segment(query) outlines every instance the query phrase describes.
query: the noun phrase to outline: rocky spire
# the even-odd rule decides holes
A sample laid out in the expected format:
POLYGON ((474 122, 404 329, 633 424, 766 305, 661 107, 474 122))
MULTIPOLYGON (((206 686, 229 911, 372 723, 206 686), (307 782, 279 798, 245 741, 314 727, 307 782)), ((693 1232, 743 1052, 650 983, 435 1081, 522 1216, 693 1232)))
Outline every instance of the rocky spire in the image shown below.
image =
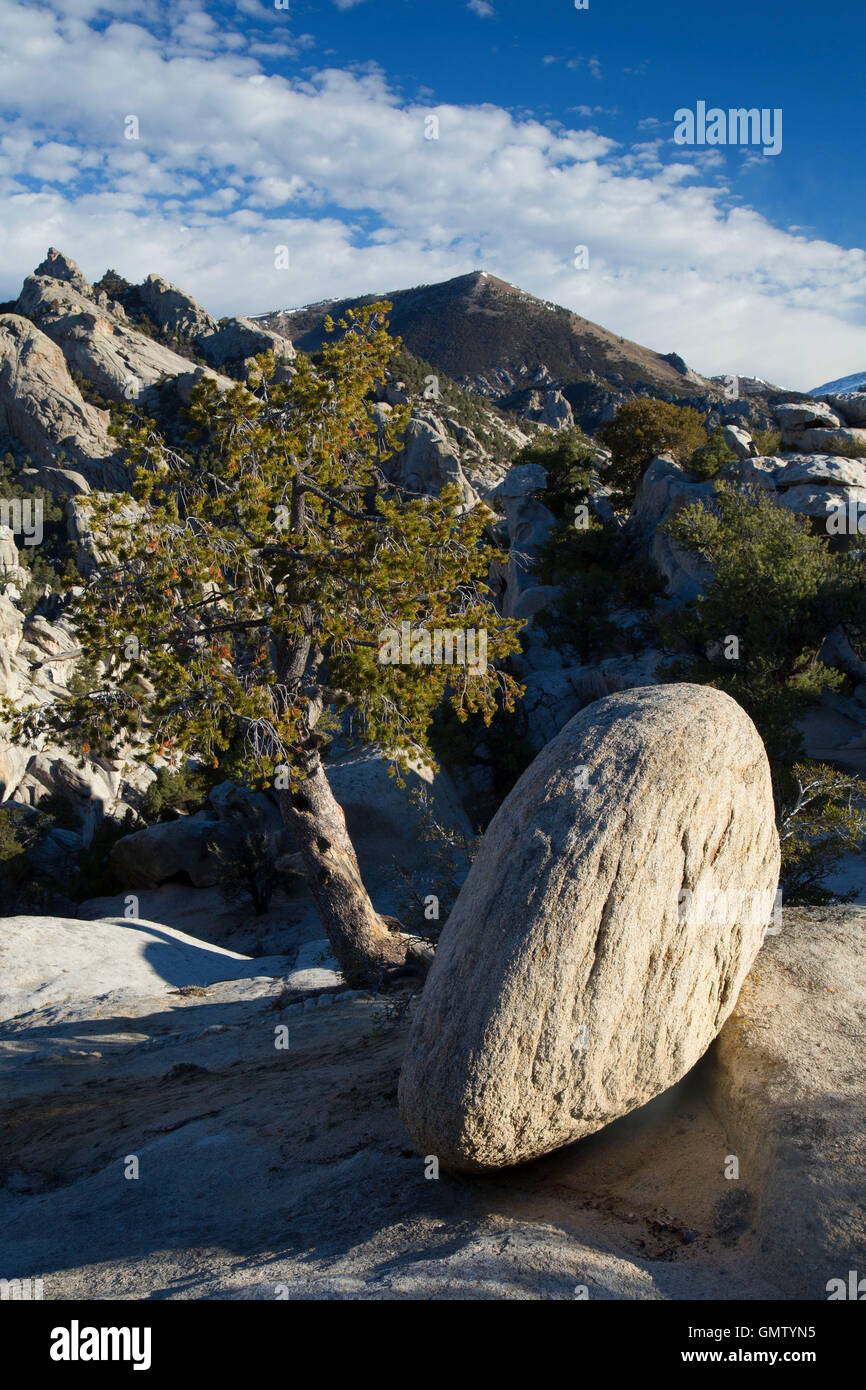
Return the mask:
POLYGON ((35 270, 35 275, 46 277, 70 283, 76 290, 89 295, 91 288, 76 262, 67 257, 55 247, 50 247, 46 257, 43 261, 35 270))

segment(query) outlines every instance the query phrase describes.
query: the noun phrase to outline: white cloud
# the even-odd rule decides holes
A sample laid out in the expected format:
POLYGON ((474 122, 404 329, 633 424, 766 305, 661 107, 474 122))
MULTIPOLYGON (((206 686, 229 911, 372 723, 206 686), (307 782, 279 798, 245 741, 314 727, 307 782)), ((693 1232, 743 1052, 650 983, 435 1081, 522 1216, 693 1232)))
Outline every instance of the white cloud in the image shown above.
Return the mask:
POLYGON ((480 17, 485 18, 489 18, 495 16, 495 10, 493 5, 487 0, 468 0, 467 8, 480 17))
POLYGON ((609 108, 599 105, 593 105, 582 104, 572 107, 566 109, 582 117, 587 117, 598 114, 613 116, 618 114, 617 108, 609 108))
MULTIPOLYGON (((714 170, 680 157, 666 165, 667 143, 647 139, 627 150, 592 130, 554 128, 494 106, 427 105, 401 100, 379 71, 321 71, 298 81, 265 73, 257 60, 216 29, 194 0, 167 11, 172 37, 157 39, 135 22, 139 8, 121 0, 103 33, 86 24, 99 7, 90 0, 61 0, 59 10, 7 5, 3 37, 19 61, 5 66, 0 102, 0 191, 5 207, 0 229, 0 298, 10 297, 51 243, 60 246, 94 278, 110 264, 131 279, 156 270, 192 292, 217 314, 262 312, 328 297, 435 281, 479 266, 664 352, 676 349, 699 371, 754 374, 803 388, 866 366, 866 254, 772 225, 752 209, 736 206, 714 170), (573 245, 589 246, 591 270, 574 271, 573 245), (274 269, 274 247, 290 246, 290 269, 274 269), (140 140, 124 139, 124 117, 139 116, 140 140), (424 139, 425 119, 439 118, 439 139, 424 139)), ((279 13, 272 22, 275 43, 299 46, 279 13)))

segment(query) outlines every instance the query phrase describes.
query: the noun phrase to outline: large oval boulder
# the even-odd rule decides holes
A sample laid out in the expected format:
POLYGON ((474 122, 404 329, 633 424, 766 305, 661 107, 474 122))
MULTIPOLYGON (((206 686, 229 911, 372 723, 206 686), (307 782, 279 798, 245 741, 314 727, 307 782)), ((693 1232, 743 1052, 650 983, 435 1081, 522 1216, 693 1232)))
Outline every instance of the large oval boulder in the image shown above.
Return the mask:
POLYGON ((467 1170, 496 1168, 528 1160, 596 1131, 673 1085, 698 1061, 732 1010, 772 914, 780 859, 767 757, 756 727, 732 698, 710 687, 678 684, 633 689, 604 698, 576 715, 526 770, 492 821, 442 936, 412 1027, 400 1081, 401 1117, 422 1153, 437 1156, 442 1166, 467 1170))

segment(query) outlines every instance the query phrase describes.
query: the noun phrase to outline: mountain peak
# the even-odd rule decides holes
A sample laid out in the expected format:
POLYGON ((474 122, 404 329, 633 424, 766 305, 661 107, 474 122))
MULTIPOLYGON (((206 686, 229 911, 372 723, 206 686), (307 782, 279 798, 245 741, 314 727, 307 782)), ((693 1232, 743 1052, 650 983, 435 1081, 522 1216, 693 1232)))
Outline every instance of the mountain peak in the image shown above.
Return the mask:
POLYGON ((849 391, 857 391, 866 389, 866 371, 862 371, 825 383, 817 388, 812 388, 808 394, 815 396, 827 393, 841 393, 849 391))
MULTIPOLYGON (((538 297, 480 268, 448 280, 392 292, 384 296, 391 302, 390 327, 411 353, 455 380, 501 403, 544 368, 551 386, 564 390, 566 395, 609 388, 624 394, 636 388, 675 399, 706 393, 715 396, 719 388, 690 371, 676 352, 664 355, 619 336, 564 307, 538 297)), ((263 315, 257 320, 288 338, 301 350, 316 351, 324 340, 324 316, 341 317, 346 311, 383 296, 368 295, 263 315)))
POLYGON ((45 277, 69 283, 76 289, 83 292, 88 292, 90 287, 78 264, 55 247, 50 247, 45 258, 36 268, 34 272, 36 276, 45 277))

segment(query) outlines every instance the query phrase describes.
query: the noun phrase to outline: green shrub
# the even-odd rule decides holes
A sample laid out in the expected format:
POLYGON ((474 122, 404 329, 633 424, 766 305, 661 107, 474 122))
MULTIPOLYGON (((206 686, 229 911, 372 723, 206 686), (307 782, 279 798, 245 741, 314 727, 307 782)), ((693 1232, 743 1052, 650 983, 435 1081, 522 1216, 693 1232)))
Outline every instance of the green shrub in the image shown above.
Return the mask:
POLYGON ((782 849, 782 888, 788 900, 818 904, 834 896, 820 884, 847 849, 856 849, 866 834, 866 783, 826 764, 803 762, 799 720, 824 691, 838 689, 845 677, 819 659, 824 640, 841 624, 856 650, 866 628, 866 545, 832 552, 825 538, 812 532, 808 519, 786 510, 760 489, 738 489, 720 482, 712 506, 696 504, 679 512, 665 527, 675 540, 707 561, 714 573, 703 594, 661 626, 669 644, 680 653, 663 673, 669 678, 695 680, 728 691, 752 717, 766 746, 772 774, 782 849))
POLYGON ((539 556, 537 571, 542 583, 561 587, 561 598, 538 613, 536 621, 558 648, 569 647, 583 663, 632 650, 641 639, 633 627, 623 628, 616 618, 616 610, 625 607, 652 609, 656 598, 664 591, 664 581, 638 541, 615 523, 588 512, 585 525, 577 525, 567 510, 565 519, 555 528, 539 556))
POLYGON ((108 269, 99 281, 94 282, 93 287, 95 295, 104 292, 112 299, 122 302, 124 294, 133 288, 132 284, 113 269, 108 269))
POLYGON ((827 451, 839 456, 851 459, 857 459, 866 458, 866 442, 860 442, 843 438, 837 440, 827 451))
POLYGON ((771 496, 757 488, 738 489, 727 483, 717 483, 712 507, 698 502, 679 511, 664 527, 677 543, 704 558, 714 573, 702 596, 674 617, 666 632, 686 658, 690 677, 725 688, 752 716, 767 746, 771 764, 784 765, 795 761, 801 745, 795 722, 823 691, 838 688, 844 678, 818 658, 826 637, 836 626, 866 613, 866 549, 836 556, 822 536, 813 534, 808 520, 775 503, 771 496), (726 655, 727 638, 737 639, 727 644, 736 656, 726 655))
MULTIPOLYGON (((0 461, 0 496, 41 503, 43 535, 39 546, 18 543, 18 564, 29 571, 29 579, 16 605, 27 615, 33 611, 46 589, 53 593, 61 593, 71 585, 81 582, 76 563, 76 547, 69 538, 63 501, 43 487, 21 478, 21 469, 32 467, 32 461, 28 455, 19 466, 11 452, 0 461)), ((61 453, 57 461, 60 467, 67 461, 61 453)))
POLYGON ((590 442, 579 427, 553 432, 545 431, 518 452, 513 459, 513 466, 528 464, 540 464, 547 472, 547 483, 542 496, 543 502, 559 520, 573 520, 575 505, 586 502, 592 487, 598 484, 593 472, 596 462, 595 453, 590 442))
MULTIPOLYGON (((462 721, 450 705, 444 705, 438 710, 431 734, 431 746, 437 760, 450 770, 467 770, 480 764, 491 772, 496 805, 501 802, 539 751, 520 733, 520 715, 502 708, 489 726, 480 715, 472 714, 462 721), (483 756, 478 755, 479 746, 484 748, 483 756)), ((489 809, 490 816, 496 810, 494 806, 489 809)), ((481 815, 479 824, 486 819, 481 815)))
POLYGON ((123 886, 114 876, 109 864, 109 852, 118 839, 135 829, 131 812, 121 823, 105 818, 97 828, 90 845, 69 856, 62 874, 50 875, 34 857, 41 843, 53 828, 71 830, 80 829, 80 819, 69 800, 55 793, 42 799, 35 814, 16 807, 0 807, 0 891, 4 911, 43 911, 58 899, 78 901, 91 897, 117 893, 123 886))
POLYGON ((266 915, 275 890, 288 886, 290 879, 288 874, 277 868, 278 853, 273 836, 262 829, 254 829, 247 833, 237 848, 227 849, 214 844, 209 847, 219 866, 218 886, 223 897, 231 904, 249 903, 256 916, 266 915))
POLYGON ((705 417, 692 407, 683 407, 655 399, 638 397, 624 401, 617 409, 614 420, 603 425, 598 432, 599 439, 611 449, 612 460, 604 479, 618 489, 623 504, 628 504, 633 500, 644 471, 657 455, 668 452, 680 463, 686 464, 698 448, 706 443, 705 417))
POLYGON ((158 770, 156 780, 149 785, 143 799, 142 812, 146 820, 150 823, 174 819, 179 814, 193 814, 206 806, 211 789, 222 777, 213 770, 188 764, 176 771, 163 767, 158 770))
POLYGON ((30 852, 38 843, 50 823, 46 817, 30 814, 18 807, 2 806, 0 810, 0 911, 4 916, 19 913, 38 913, 50 904, 52 895, 51 886, 45 882, 44 874, 37 870, 30 858, 30 852))
POLYGON ((14 879, 23 864, 28 838, 22 820, 9 807, 0 807, 0 872, 14 879))
MULTIPOLYGON (((616 578, 598 565, 576 573, 563 585, 561 598, 555 606, 540 611, 536 620, 557 648, 570 647, 582 663, 609 653, 614 646, 619 630, 611 616, 618 597, 616 578)), ((578 531, 571 543, 578 550, 588 533, 578 531)))
POLYGON ((116 403, 102 394, 96 386, 77 369, 73 367, 70 370, 70 374, 84 400, 97 408, 110 411, 116 410, 116 403))
POLYGON ((131 811, 127 811, 122 822, 106 818, 98 826, 90 844, 81 851, 75 863, 68 891, 69 895, 78 902, 90 898, 117 895, 125 886, 115 875, 110 863, 110 852, 119 840, 138 828, 131 811))
POLYGON ((716 477, 723 467, 736 459, 736 454, 724 443, 724 430, 720 427, 714 430, 707 443, 698 448, 691 457, 688 464, 690 470, 704 481, 716 477))
POLYGON ((778 455, 780 449, 781 439, 780 432, 770 429, 758 429, 751 431, 752 439, 760 455, 769 457, 778 455))
POLYGON ((43 815, 47 816, 53 825, 60 829, 71 830, 77 830, 79 825, 79 817, 72 799, 60 792, 52 792, 42 798, 39 804, 39 810, 43 815))

